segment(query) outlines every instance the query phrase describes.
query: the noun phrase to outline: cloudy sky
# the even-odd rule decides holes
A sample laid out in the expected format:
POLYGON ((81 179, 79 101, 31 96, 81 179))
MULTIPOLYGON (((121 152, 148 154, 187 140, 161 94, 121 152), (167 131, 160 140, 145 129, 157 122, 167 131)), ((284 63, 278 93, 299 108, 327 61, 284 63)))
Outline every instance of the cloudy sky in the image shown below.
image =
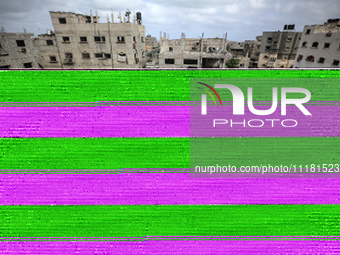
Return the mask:
POLYGON ((143 23, 146 28, 146 33, 159 38, 160 31, 169 33, 171 39, 179 38, 183 31, 187 38, 200 37, 204 31, 204 37, 221 37, 227 32, 229 40, 241 41, 246 40, 252 40, 263 31, 272 31, 281 30, 284 24, 296 24, 296 31, 302 31, 304 25, 321 24, 329 18, 340 18, 340 0, 334 0, 125 0, 71 0, 67 1, 61 0, 0 0, 0 26, 4 27, 6 32, 23 32, 24 27, 29 32, 37 34, 46 32, 46 29, 54 29, 50 20, 49 11, 68 11, 90 15, 90 10, 98 12, 101 22, 106 22, 106 15, 113 11, 115 18, 121 12, 128 10, 142 12, 143 23))

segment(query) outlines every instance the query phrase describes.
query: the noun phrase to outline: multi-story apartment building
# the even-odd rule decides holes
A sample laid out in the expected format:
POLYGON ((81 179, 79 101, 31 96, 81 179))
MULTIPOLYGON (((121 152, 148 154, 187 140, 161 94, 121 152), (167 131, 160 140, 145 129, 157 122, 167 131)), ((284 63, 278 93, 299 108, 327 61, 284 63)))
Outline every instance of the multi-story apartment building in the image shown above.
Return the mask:
POLYGON ((322 25, 305 26, 303 32, 295 61, 294 67, 301 68, 340 68, 340 19, 330 19, 322 25))
POLYGON ((227 60, 231 58, 231 54, 227 52, 226 46, 227 44, 227 38, 185 38, 170 40, 164 36, 160 41, 159 67, 162 68, 224 68, 227 60))
POLYGON ((32 68, 39 68, 38 64, 35 57, 36 57, 37 53, 33 46, 33 43, 31 37, 35 34, 25 33, 0 33, 0 69, 14 69, 19 68, 17 69, 32 68))
POLYGON ((151 51, 153 48, 158 47, 158 43, 156 37, 152 37, 151 35, 147 35, 146 38, 146 49, 147 51, 151 51))
POLYGON ((33 39, 33 43, 38 53, 37 60, 37 61, 41 67, 48 69, 59 68, 62 68, 62 60, 60 57, 59 50, 57 46, 56 37, 52 30, 48 30, 46 34, 41 34, 37 36, 37 37, 33 39))
POLYGON ((232 41, 228 41, 227 48, 227 50, 231 53, 233 57, 238 59, 240 60, 239 65, 241 67, 245 67, 248 65, 249 59, 247 58, 247 54, 245 53, 244 42, 232 41))
POLYGON ((259 51, 261 42, 260 37, 261 39, 261 36, 257 36, 256 40, 247 40, 243 42, 229 41, 227 47, 233 57, 239 59, 239 67, 242 68, 256 68, 257 66, 258 61, 259 57, 259 51))
POLYGON ((127 11, 124 18, 120 15, 118 16, 119 20, 116 24, 112 13, 110 21, 109 16, 106 23, 99 23, 99 19, 98 15, 86 15, 69 12, 50 12, 51 17, 54 29, 54 32, 50 31, 46 34, 38 36, 34 43, 39 50, 39 62, 42 67, 46 68, 83 69, 90 69, 97 68, 101 69, 124 68, 140 68, 145 67, 145 28, 142 24, 141 13, 137 12, 130 21, 131 12, 127 11))
POLYGON ((258 68, 293 68, 295 58, 297 53, 298 47, 301 37, 302 32, 294 32, 294 25, 285 25, 284 29, 283 31, 267 32, 269 31, 263 32, 261 41, 260 50, 260 54, 258 62, 258 68))
POLYGON ((248 52, 249 62, 248 68, 257 68, 259 59, 261 42, 262 40, 262 36, 258 36, 257 35, 256 40, 252 41, 248 40, 245 41, 245 52, 248 52))

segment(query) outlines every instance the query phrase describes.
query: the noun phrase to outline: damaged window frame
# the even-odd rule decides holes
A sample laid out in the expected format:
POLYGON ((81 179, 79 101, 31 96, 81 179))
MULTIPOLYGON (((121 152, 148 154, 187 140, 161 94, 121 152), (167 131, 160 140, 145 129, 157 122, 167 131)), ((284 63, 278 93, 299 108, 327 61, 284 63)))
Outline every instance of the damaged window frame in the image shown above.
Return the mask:
POLYGON ((175 59, 171 58, 167 58, 166 60, 165 58, 165 64, 169 64, 170 65, 175 64, 175 59))
POLYGON ((16 43, 18 47, 25 47, 26 45, 24 40, 16 40, 16 43))
POLYGON ((105 43, 106 41, 106 40, 105 36, 94 36, 94 41, 97 43, 105 43))
POLYGON ((64 36, 66 37, 62 37, 63 41, 62 43, 67 44, 71 43, 70 42, 70 37, 64 36))
POLYGON ((324 64, 325 60, 325 58, 324 57, 320 57, 318 61, 317 62, 317 63, 324 64))
POLYGON ((46 44, 47 46, 51 46, 54 45, 53 40, 46 40, 46 44))
POLYGON ((184 59, 183 62, 183 64, 188 65, 198 65, 198 59, 184 59))
POLYGON ((315 41, 314 41, 311 46, 311 48, 318 48, 319 44, 319 42, 315 41))
POLYGON ((90 59, 90 53, 85 51, 83 51, 82 54, 82 59, 90 59))
POLYGON ((65 56, 64 64, 70 64, 70 65, 74 64, 73 54, 71 52, 67 52, 66 51, 65 56))
POLYGON ((52 63, 57 63, 57 60, 56 56, 49 56, 49 62, 52 63))
POLYGON ((65 17, 60 17, 62 18, 58 18, 59 24, 67 24, 66 19, 65 17))
POLYGON ((88 44, 87 40, 87 36, 80 36, 79 40, 80 38, 80 43, 86 44, 87 42, 88 44))
POLYGON ((94 53, 95 58, 103 58, 103 53, 94 53))
POLYGON ((33 68, 33 63, 31 62, 27 62, 29 63, 23 63, 25 69, 26 68, 33 68))
POLYGON ((123 36, 117 36, 117 43, 120 44, 125 44, 125 37, 123 36))

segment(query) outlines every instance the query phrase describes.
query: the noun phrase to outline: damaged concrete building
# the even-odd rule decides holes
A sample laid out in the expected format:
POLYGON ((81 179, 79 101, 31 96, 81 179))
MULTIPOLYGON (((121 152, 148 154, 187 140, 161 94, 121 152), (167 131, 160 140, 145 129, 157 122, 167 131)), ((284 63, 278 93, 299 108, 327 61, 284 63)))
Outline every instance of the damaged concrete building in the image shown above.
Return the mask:
POLYGON ((40 68, 36 60, 37 52, 33 46, 33 42, 31 38, 34 34, 28 33, 0 33, 0 69, 15 69, 36 68, 40 68))
POLYGON ((328 19, 328 21, 321 25, 305 26, 303 32, 296 58, 295 60, 294 67, 301 68, 340 68, 340 18, 337 19, 328 19))
POLYGON ((159 66, 161 68, 224 68, 227 60, 231 58, 231 54, 227 52, 226 46, 227 44, 227 38, 199 38, 195 39, 191 38, 186 38, 182 35, 181 39, 175 39, 171 40, 167 37, 160 38, 160 43, 159 66))
POLYGON ((159 46, 158 45, 157 38, 155 37, 150 36, 152 35, 147 35, 146 38, 146 51, 150 51, 155 48, 159 46))
POLYGON ((293 67, 299 44, 301 37, 302 32, 295 32, 295 25, 285 25, 283 31, 263 32, 262 36, 262 40, 260 48, 260 54, 258 64, 258 68, 291 68, 293 67))
POLYGON ((46 34, 40 35, 34 40, 34 45, 39 51, 38 63, 44 68, 83 69, 101 69, 124 68, 142 68, 146 66, 145 49, 145 28, 142 24, 141 12, 137 12, 135 15, 128 11, 126 11, 125 16, 119 15, 116 23, 113 14, 107 17, 107 22, 103 23, 99 23, 99 15, 86 15, 69 12, 50 12, 54 31, 49 30, 46 34))
POLYGON ((257 68, 258 64, 260 46, 261 42, 261 36, 257 36, 255 40, 247 40, 243 42, 229 41, 227 46, 228 50, 232 55, 235 58, 239 59, 239 67, 242 68, 257 68))

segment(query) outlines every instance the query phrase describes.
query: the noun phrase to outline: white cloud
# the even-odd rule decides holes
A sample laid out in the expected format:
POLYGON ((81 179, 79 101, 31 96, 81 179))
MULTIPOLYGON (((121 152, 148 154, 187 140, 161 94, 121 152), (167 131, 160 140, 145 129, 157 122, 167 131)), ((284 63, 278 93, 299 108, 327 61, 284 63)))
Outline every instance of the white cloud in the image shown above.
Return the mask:
POLYGON ((188 37, 196 37, 204 32, 206 37, 222 36, 227 31, 229 40, 236 40, 255 39, 256 35, 261 35, 263 31, 282 29, 284 24, 296 24, 298 30, 302 30, 304 25, 323 23, 329 18, 339 18, 340 1, 336 0, 279 0, 275 1, 269 0, 186 0, 131 0, 127 1, 115 0, 74 0, 70 1, 50 0, 16 0, 14 1, 0 1, 0 26, 4 26, 8 32, 22 32, 24 26, 28 32, 42 33, 49 28, 53 28, 48 11, 68 11, 89 14, 91 8, 93 12, 97 10, 101 17, 102 22, 106 22, 106 14, 110 14, 112 9, 116 18, 119 11, 125 12, 128 8, 131 11, 141 11, 144 25, 147 33, 158 36, 160 31, 169 32, 172 38, 178 38, 183 31, 188 37))
MULTIPOLYGON (((257 9, 265 9, 269 6, 268 5, 269 2, 264 1, 266 0, 250 0, 250 4, 252 8, 257 9)), ((272 4, 271 2, 270 4, 272 4)))

